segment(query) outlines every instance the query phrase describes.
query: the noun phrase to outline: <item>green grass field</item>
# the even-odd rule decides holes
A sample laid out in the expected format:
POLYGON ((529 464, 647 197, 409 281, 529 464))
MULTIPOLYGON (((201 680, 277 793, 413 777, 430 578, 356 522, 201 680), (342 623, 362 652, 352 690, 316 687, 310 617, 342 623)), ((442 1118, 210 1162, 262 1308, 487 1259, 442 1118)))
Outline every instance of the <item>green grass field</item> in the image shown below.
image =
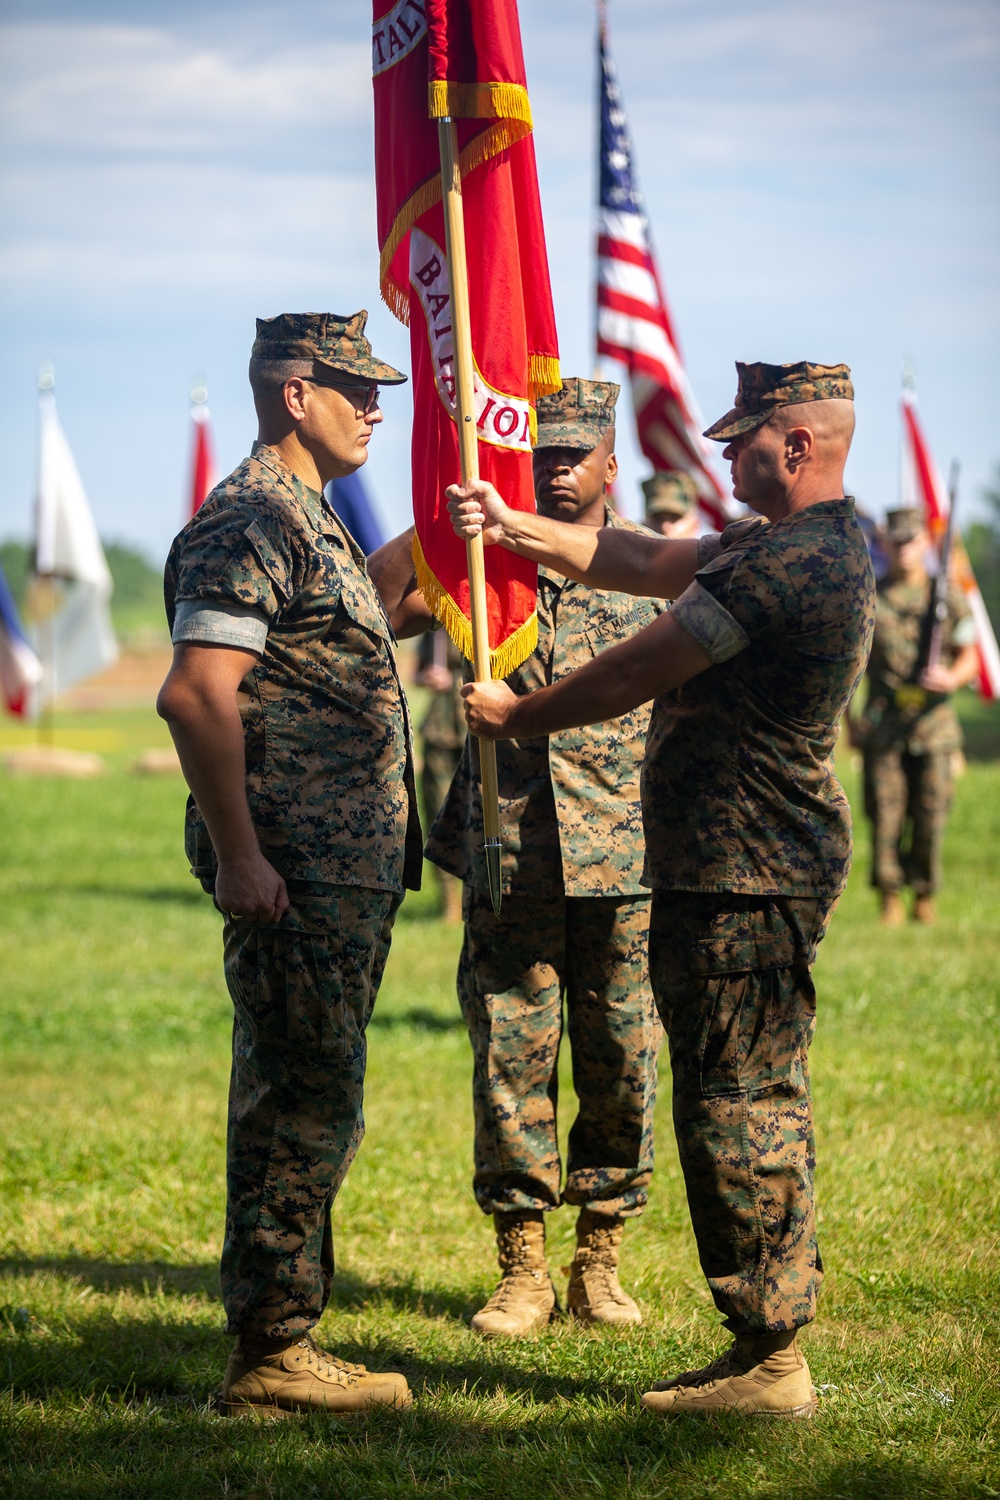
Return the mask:
MULTIPOLYGON (((636 1401, 652 1377, 701 1361, 726 1341, 699 1275, 673 1146, 666 1086, 661 1089, 657 1170, 649 1212, 627 1233, 623 1276, 646 1310, 643 1328, 614 1336, 560 1323, 532 1343, 508 1346, 479 1342, 466 1322, 496 1280, 490 1232, 471 1199, 470 1057, 452 990, 458 933, 437 921, 433 886, 405 903, 371 1032, 367 1139, 335 1208, 338 1277, 322 1340, 348 1357, 404 1370, 419 1399, 409 1414, 257 1425, 218 1418, 211 1407, 228 1352, 217 1288, 230 1006, 222 983, 217 916, 188 875, 179 845, 183 790, 177 778, 137 779, 125 769, 137 751, 166 737, 146 710, 57 723, 56 741, 105 752, 110 771, 93 783, 0 778, 3 831, 0 1030, 5 1125, 0 1192, 0 1367, 3 1371, 1 1493, 19 1497, 290 1497, 472 1496, 505 1497, 768 1497, 997 1497, 1000 1493, 998 1058, 1000 764, 973 759, 957 790, 938 928, 885 931, 874 924, 862 829, 855 877, 819 959, 820 1021, 814 1056, 822 1236, 828 1271, 818 1323, 806 1341, 822 1407, 813 1423, 656 1421, 636 1401)), ((573 1219, 567 1209, 550 1220, 553 1268, 569 1262, 573 1219)), ((973 729, 977 754, 997 753, 998 717, 980 710, 973 729)))

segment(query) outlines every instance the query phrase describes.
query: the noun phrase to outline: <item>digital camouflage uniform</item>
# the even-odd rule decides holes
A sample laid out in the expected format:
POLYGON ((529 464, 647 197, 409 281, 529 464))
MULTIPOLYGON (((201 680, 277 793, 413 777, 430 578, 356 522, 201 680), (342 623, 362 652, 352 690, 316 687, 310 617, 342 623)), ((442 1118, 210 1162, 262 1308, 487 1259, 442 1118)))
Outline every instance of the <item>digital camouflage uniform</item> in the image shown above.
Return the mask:
MULTIPOLYGON (((642 780, 647 882, 655 889, 650 920, 650 973, 670 1049, 675 1129, 700 1260, 716 1303, 734 1333, 765 1335, 811 1322, 822 1270, 815 1228, 813 1134, 807 1053, 815 1023, 815 994, 809 968, 847 876, 851 851, 850 807, 832 769, 839 720, 864 671, 874 619, 874 579, 850 497, 811 506, 771 526, 753 518, 701 539, 697 578, 671 608, 678 622, 712 658, 714 665, 654 703, 642 780)), ((753 428, 782 403, 851 394, 841 366, 825 377, 821 366, 741 366, 741 403, 706 434, 717 438, 753 428)))
MULTIPOLYGON (((165 593, 173 640, 256 649, 261 654, 238 693, 245 738, 247 800, 262 852, 286 881, 291 906, 277 925, 258 925, 224 914, 225 974, 235 1010, 228 1132, 226 1235, 222 1261, 223 1296, 230 1332, 271 1339, 300 1334, 315 1325, 328 1298, 333 1267, 330 1207, 363 1135, 362 1103, 367 1025, 388 953, 392 923, 404 888, 419 885, 421 854, 407 708, 395 667, 390 627, 360 549, 321 496, 289 472, 274 449, 256 443, 252 454, 212 494, 175 541, 167 563, 165 593)), ((185 842, 193 872, 211 893, 218 867, 204 821, 189 798, 185 842)))
MULTIPOLYGON (((909 884, 918 895, 931 895, 938 887, 940 875, 940 846, 952 794, 953 760, 963 743, 960 726, 949 700, 912 692, 912 685, 934 588, 933 579, 917 585, 886 579, 878 587, 874 637, 868 672, 868 698, 857 728, 864 755, 865 810, 872 826, 873 859, 870 883, 882 892, 895 892, 909 884)), ((975 633, 970 610, 960 589, 952 586, 942 641, 941 664, 951 666, 962 647, 974 643, 975 633)))
MULTIPOLYGON (((639 1215, 645 1204, 653 1166, 653 1116, 660 1031, 647 978, 646 947, 649 900, 641 881, 642 839, 638 786, 648 712, 644 707, 616 720, 551 736, 497 744, 504 895, 500 917, 493 915, 482 845, 482 813, 471 738, 427 845, 427 857, 464 881, 465 938, 458 971, 459 996, 474 1052, 475 1165, 474 1190, 482 1211, 549 1210, 565 1201, 610 1216, 639 1215), (579 1110, 570 1133, 564 1189, 556 1131, 557 1069, 564 997, 579 1110)), ((520 695, 557 680, 655 618, 659 604, 590 588, 539 569, 537 650, 506 681, 520 695)), ((637 529, 608 510, 607 525, 637 529)))

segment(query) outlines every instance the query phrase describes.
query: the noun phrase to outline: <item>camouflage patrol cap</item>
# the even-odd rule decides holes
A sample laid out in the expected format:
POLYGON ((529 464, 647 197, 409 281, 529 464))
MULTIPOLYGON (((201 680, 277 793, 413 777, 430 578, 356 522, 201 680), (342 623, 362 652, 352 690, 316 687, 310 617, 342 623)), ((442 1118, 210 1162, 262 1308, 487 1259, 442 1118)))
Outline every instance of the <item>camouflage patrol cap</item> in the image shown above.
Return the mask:
POLYGON ((561 391, 539 398, 536 408, 538 432, 536 447, 562 447, 592 450, 601 440, 607 431, 615 425, 615 408, 620 389, 617 383, 572 378, 563 379, 561 391))
POLYGON ((883 535, 889 543, 902 544, 914 539, 927 529, 926 521, 921 511, 915 508, 900 508, 886 513, 883 535))
POLYGON ((734 407, 705 431, 704 436, 719 441, 724 441, 762 425, 780 406, 832 399, 853 399, 854 392, 847 364, 827 366, 804 361, 788 364, 744 363, 737 361, 738 387, 734 407))
POLYGON ((263 359, 312 361, 323 368, 356 377, 360 380, 390 385, 406 382, 407 376, 373 356, 370 342, 364 335, 368 313, 364 308, 351 316, 328 313, 284 314, 256 320, 257 333, 251 356, 263 359))
POLYGON ((695 504, 697 497, 697 487, 691 475, 681 471, 656 473, 642 482, 641 486, 645 499, 645 516, 667 515, 679 518, 687 514, 695 504))

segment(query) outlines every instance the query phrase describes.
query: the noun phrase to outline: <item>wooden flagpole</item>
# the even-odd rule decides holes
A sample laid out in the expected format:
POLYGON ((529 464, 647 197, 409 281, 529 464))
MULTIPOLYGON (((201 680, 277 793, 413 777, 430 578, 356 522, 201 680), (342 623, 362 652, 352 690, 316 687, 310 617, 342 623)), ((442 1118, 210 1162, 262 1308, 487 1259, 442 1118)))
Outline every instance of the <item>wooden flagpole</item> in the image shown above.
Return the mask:
MULTIPOLYGON (((477 431, 476 427, 469 292, 461 181, 456 124, 451 118, 441 118, 438 124, 456 385, 458 430, 462 483, 479 479, 477 431)), ((496 749, 493 741, 479 739, 479 751, 485 851, 491 900, 496 915, 501 914, 501 850, 496 749)), ((467 542, 467 563, 470 592, 474 680, 490 681, 492 677, 489 639, 483 539, 481 535, 467 542)))

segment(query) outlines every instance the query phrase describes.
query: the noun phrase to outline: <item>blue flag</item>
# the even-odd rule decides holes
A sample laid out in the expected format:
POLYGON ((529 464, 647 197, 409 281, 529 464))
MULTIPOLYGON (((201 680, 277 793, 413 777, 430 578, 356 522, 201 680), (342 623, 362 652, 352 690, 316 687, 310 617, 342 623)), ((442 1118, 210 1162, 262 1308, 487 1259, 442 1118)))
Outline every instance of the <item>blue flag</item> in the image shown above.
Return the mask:
POLYGON ((326 490, 326 497, 333 510, 344 523, 364 552, 369 555, 383 545, 384 538, 371 506, 363 483, 359 474, 355 474, 333 480, 326 490))

